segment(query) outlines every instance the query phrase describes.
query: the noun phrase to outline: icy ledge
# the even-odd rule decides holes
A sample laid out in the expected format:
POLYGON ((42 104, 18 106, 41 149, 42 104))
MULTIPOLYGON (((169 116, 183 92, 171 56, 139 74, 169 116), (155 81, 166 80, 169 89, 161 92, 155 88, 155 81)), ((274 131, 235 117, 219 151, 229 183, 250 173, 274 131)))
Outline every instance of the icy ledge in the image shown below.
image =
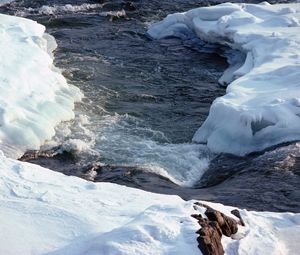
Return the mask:
MULTIPOLYGON (((21 254, 26 255, 32 254, 65 255, 108 255, 113 254, 134 255, 160 255, 165 254, 180 255, 184 254, 195 255, 201 254, 197 246, 197 236, 196 232, 199 228, 197 221, 190 216, 194 214, 203 214, 206 208, 194 206, 194 201, 184 201, 177 196, 155 194, 110 183, 92 183, 75 177, 71 177, 31 164, 21 162, 6 158, 0 151, 0 224, 1 228, 0 237, 0 254, 11 255, 21 254)), ((300 214, 261 212, 240 211, 246 226, 239 226, 239 230, 234 239, 223 236, 222 241, 226 254, 298 254, 300 247, 298 240, 300 233, 300 214)), ((233 217, 230 212, 233 208, 217 204, 202 202, 233 217)))
POLYGON ((224 152, 239 155, 243 155, 285 142, 300 139, 300 4, 285 4, 271 5, 265 2, 259 5, 247 4, 234 4, 228 3, 210 7, 194 9, 184 13, 178 13, 167 16, 164 20, 152 25, 148 32, 152 37, 157 39, 170 36, 184 37, 188 35, 194 34, 206 41, 226 45, 245 53, 247 57, 243 65, 228 69, 222 80, 232 76, 233 81, 228 86, 226 95, 215 100, 211 107, 208 118, 195 134, 193 140, 202 143, 207 143, 209 148, 215 152, 224 152))
POLYGON ((53 64, 52 52, 56 47, 55 39, 45 33, 45 28, 34 21, 0 14, 0 95, 0 149, 8 156, 16 158, 20 156, 26 149, 37 149, 46 139, 50 139, 55 133, 54 128, 59 122, 73 118, 74 101, 80 100, 82 96, 81 92, 73 86, 68 85, 65 79, 59 71, 53 64))

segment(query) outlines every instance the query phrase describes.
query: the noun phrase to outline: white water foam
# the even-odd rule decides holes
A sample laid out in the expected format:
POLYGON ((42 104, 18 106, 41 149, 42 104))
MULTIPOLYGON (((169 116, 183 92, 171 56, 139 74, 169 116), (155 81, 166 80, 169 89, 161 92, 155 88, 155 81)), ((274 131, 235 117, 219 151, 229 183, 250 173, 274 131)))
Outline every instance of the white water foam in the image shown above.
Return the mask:
POLYGON ((125 10, 120 10, 122 11, 113 11, 103 12, 99 13, 100 16, 111 17, 121 18, 122 17, 126 17, 126 14, 125 10))
POLYGON ((142 125, 141 120, 126 114, 124 115, 107 115, 109 114, 88 116, 77 113, 74 120, 70 122, 62 122, 56 129, 56 136, 41 147, 43 151, 60 145, 63 150, 75 152, 84 164, 88 164, 95 160, 108 164, 129 167, 134 167, 138 170, 159 175, 168 179, 177 185, 191 187, 200 179, 207 169, 211 160, 214 156, 205 145, 186 143, 172 144, 162 132, 156 131, 142 125))
POLYGON ((83 3, 85 4, 77 5, 68 4, 64 5, 52 5, 54 6, 46 5, 41 6, 43 7, 35 8, 27 8, 17 11, 15 15, 25 17, 29 14, 33 15, 37 14, 42 15, 55 15, 53 16, 59 15, 76 13, 80 13, 97 14, 100 16, 109 17, 114 17, 118 18, 122 17, 126 17, 126 13, 124 9, 117 11, 101 11, 103 4, 93 4, 83 3))
POLYGON ((113 116, 105 116, 97 121, 93 119, 92 124, 98 127, 94 132, 96 135, 96 145, 95 150, 99 151, 100 155, 104 162, 124 165, 129 166, 136 166, 142 170, 160 175, 169 179, 178 185, 187 186, 192 186, 198 180, 199 180, 208 167, 210 159, 214 156, 209 151, 207 147, 203 145, 186 143, 182 144, 173 144, 168 142, 163 133, 141 126, 138 119, 128 115, 120 115, 116 114, 113 116))
POLYGON ((85 3, 81 5, 71 5, 73 4, 59 5, 49 6, 45 5, 39 8, 38 11, 39 14, 52 15, 66 13, 70 13, 75 12, 73 13, 89 11, 97 9, 102 8, 103 5, 101 4, 89 4, 85 3))
POLYGON ((82 113, 77 115, 73 121, 61 123, 57 128, 55 137, 42 146, 42 150, 50 149, 59 145, 63 150, 75 152, 82 161, 89 160, 84 163, 89 163, 94 160, 99 160, 104 163, 109 164, 127 167, 134 167, 138 170, 159 175, 168 179, 177 185, 191 187, 198 181, 207 169, 211 160, 214 156, 205 145, 187 143, 173 144, 166 138, 162 132, 156 131, 142 125, 141 120, 132 116, 126 114, 122 115, 117 114, 113 115, 99 115, 87 116, 82 113))

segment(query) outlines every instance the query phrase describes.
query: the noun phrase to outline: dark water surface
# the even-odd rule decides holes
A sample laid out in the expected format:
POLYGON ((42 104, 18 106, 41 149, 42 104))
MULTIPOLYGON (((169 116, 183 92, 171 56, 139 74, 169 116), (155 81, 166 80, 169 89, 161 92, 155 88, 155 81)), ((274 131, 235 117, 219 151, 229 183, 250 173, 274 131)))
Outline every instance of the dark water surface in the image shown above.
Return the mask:
POLYGON ((0 8, 0 12, 27 17, 38 21, 47 27, 47 31, 55 37, 58 43, 58 48, 55 54, 56 65, 61 68, 69 82, 79 87, 85 94, 84 100, 76 106, 76 118, 72 122, 64 123, 58 127, 56 137, 45 146, 39 156, 27 160, 70 175, 75 175, 95 181, 110 181, 155 192, 180 195, 185 199, 202 199, 257 210, 285 211, 300 212, 300 151, 297 143, 281 146, 262 153, 240 158, 227 155, 212 155, 204 145, 191 144, 191 138, 206 118, 212 101, 225 93, 225 89, 219 86, 217 81, 227 66, 226 60, 215 53, 205 53, 200 51, 207 46, 203 42, 192 40, 185 42, 172 38, 154 42, 146 35, 147 27, 153 20, 160 20, 168 14, 210 4, 217 3, 210 1, 107 1, 49 1, 19 1, 0 8), (56 154, 65 149, 71 153, 56 154))

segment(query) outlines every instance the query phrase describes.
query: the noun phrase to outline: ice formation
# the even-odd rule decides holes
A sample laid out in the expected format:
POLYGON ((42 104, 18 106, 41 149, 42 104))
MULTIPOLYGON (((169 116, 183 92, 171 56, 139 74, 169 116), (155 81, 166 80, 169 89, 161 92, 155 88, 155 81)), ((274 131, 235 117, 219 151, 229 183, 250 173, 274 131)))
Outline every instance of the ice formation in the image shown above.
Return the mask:
POLYGON ((212 105, 207 119, 193 137, 194 142, 206 143, 212 151, 244 155, 254 151, 258 151, 281 143, 300 139, 300 24, 300 3, 271 5, 264 2, 258 5, 250 4, 238 4, 226 3, 211 7, 197 8, 184 13, 178 13, 167 16, 163 21, 153 24, 148 31, 151 36, 158 39, 171 36, 182 37, 194 35, 206 41, 228 46, 245 54, 246 58, 243 64, 230 66, 221 78, 222 82, 231 82, 227 88, 226 95, 216 99, 212 105))
POLYGON ((37 149, 46 139, 50 139, 55 133, 54 128, 59 122, 73 118, 73 114, 74 101, 79 100, 82 96, 80 91, 75 87, 68 85, 66 81, 57 68, 53 66, 52 52, 56 47, 55 40, 49 35, 45 34, 45 27, 31 20, 4 15, 0 15, 0 85, 0 149, 7 155, 15 158, 19 156, 27 149, 37 149))

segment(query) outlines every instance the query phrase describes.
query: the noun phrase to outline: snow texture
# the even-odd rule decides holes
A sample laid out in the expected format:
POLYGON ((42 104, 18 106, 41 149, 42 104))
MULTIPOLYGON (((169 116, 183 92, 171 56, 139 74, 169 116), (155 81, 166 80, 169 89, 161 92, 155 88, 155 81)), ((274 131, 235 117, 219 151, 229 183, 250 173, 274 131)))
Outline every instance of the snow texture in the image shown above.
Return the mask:
POLYGON ((158 39, 172 36, 184 38, 188 35, 195 35, 206 41, 228 46, 243 53, 246 57, 244 63, 233 62, 220 79, 220 83, 230 83, 227 88, 226 95, 216 99, 212 104, 208 118, 195 134, 193 141, 207 144, 211 150, 218 153, 222 152, 243 155, 270 147, 281 143, 300 139, 300 33, 300 3, 271 5, 264 2, 258 5, 250 4, 238 4, 226 3, 211 7, 193 9, 187 12, 169 15, 162 21, 151 25, 148 32, 152 37, 158 39))
MULTIPOLYGON (((32 164, 20 162, 6 157, 0 152, 0 224, 1 228, 0 239, 0 254, 11 255, 21 254, 76 255, 100 255, 121 254, 134 255, 187 254, 192 255, 201 254, 197 246, 197 236, 196 232, 199 228, 198 222, 189 215, 196 213, 204 213, 205 209, 199 206, 194 208, 194 201, 185 201, 177 196, 163 195, 145 192, 140 190, 109 183, 93 183, 74 177, 67 176, 32 164)), ((300 248, 298 237, 300 233, 300 214, 259 212, 250 212, 242 209, 241 214, 247 227, 239 227, 239 231, 233 238, 223 237, 222 241, 227 254, 287 254, 296 255, 300 248)), ((224 213, 234 218, 229 212, 234 208, 216 204, 203 202, 224 213)))
POLYGON ((53 37, 45 33, 45 27, 31 20, 4 15, 0 15, 0 88, 1 92, 0 97, 0 148, 6 155, 16 158, 21 155, 27 149, 37 149, 46 139, 50 139, 55 133, 54 128, 59 122, 73 118, 74 101, 80 100, 82 95, 80 91, 73 86, 68 85, 65 79, 57 68, 53 66, 52 52, 56 47, 56 43, 53 37))

